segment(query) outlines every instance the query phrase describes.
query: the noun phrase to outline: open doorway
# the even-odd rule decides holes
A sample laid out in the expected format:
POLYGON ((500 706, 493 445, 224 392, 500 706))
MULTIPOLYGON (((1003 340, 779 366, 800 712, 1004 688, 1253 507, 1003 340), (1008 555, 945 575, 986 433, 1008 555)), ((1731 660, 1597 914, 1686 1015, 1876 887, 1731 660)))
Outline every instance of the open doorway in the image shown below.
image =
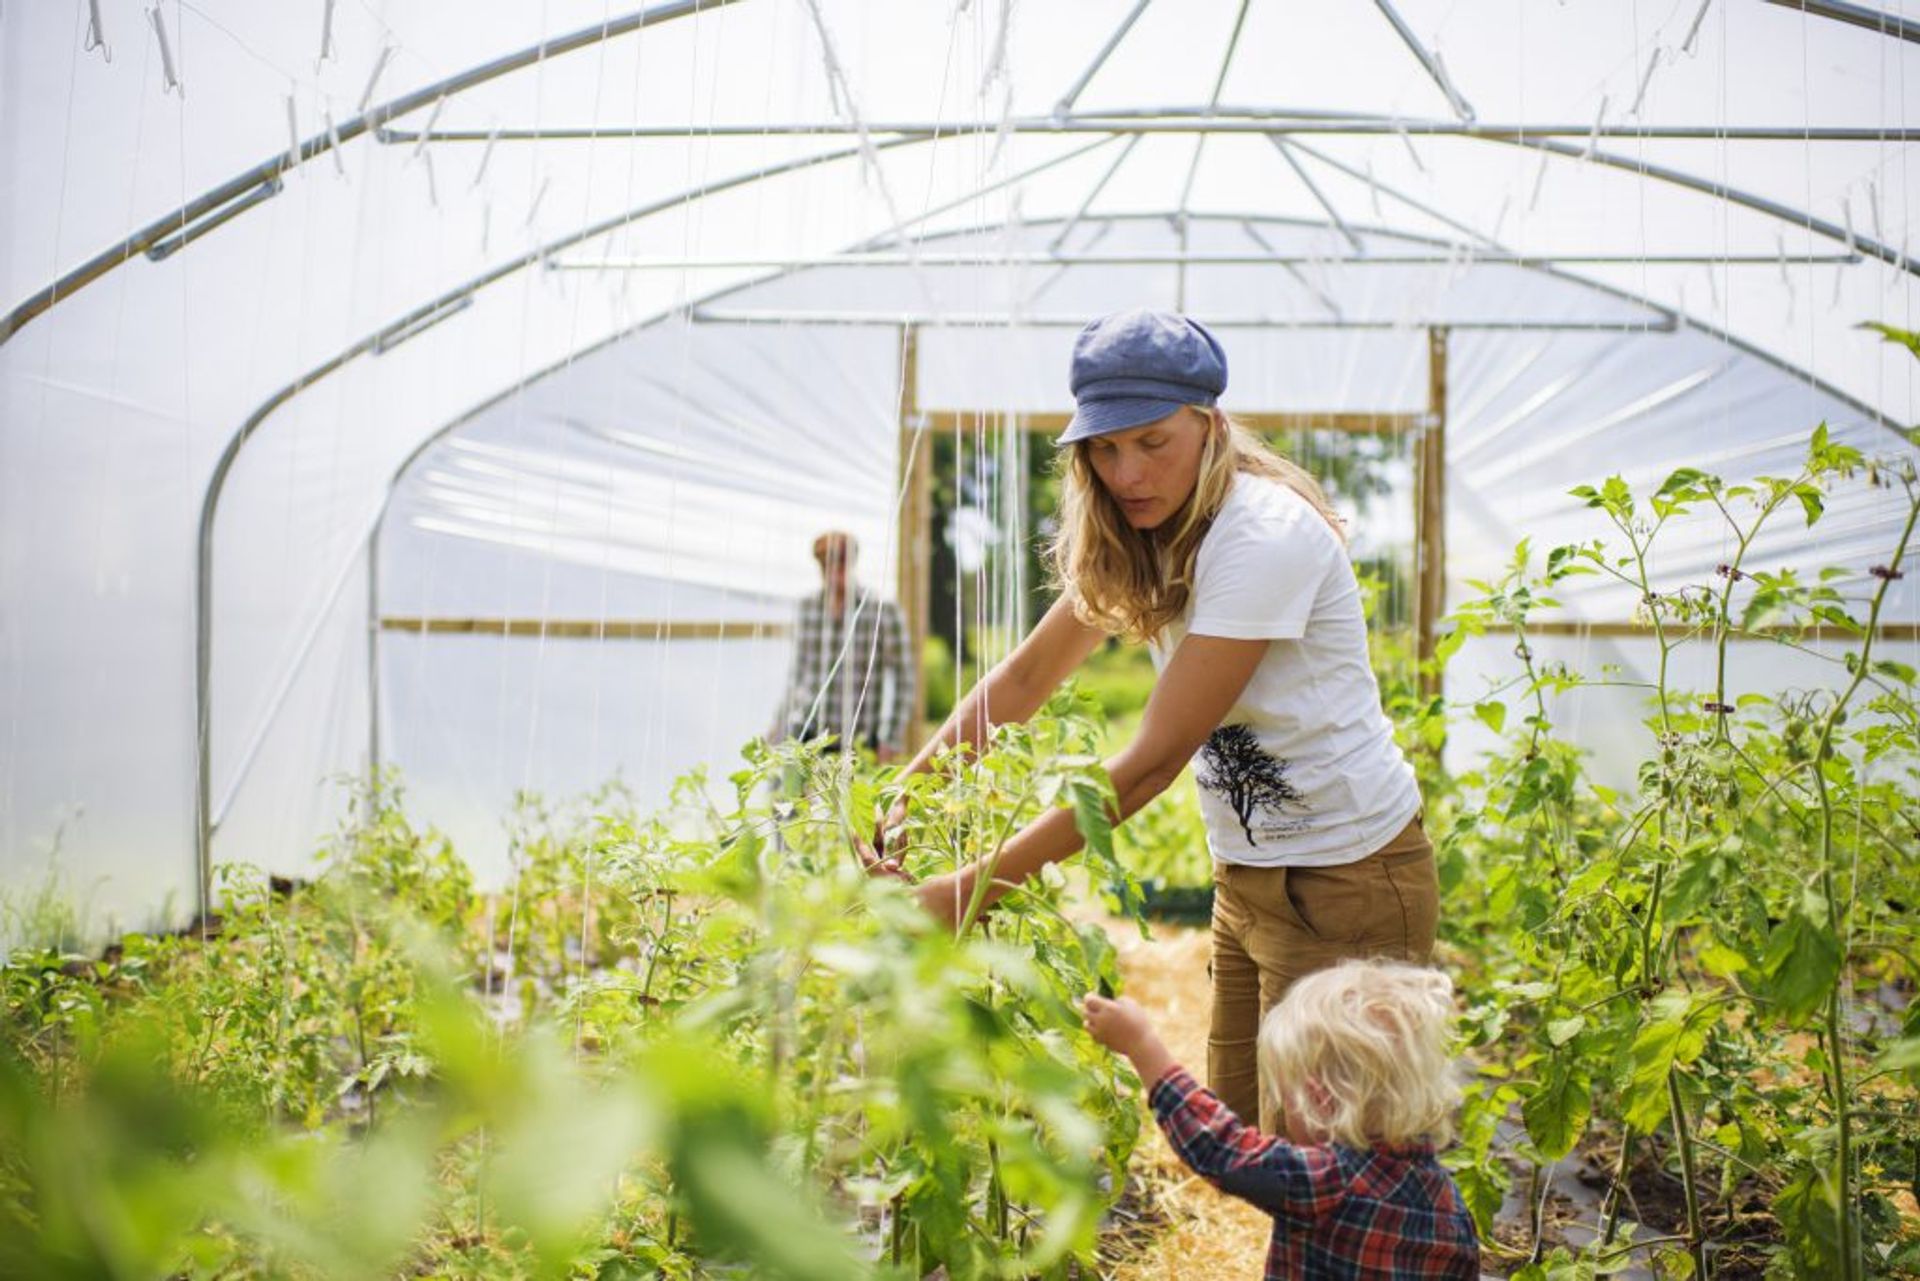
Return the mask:
MULTIPOLYGON (((1062 429, 1056 415, 1025 415, 1010 426, 1005 416, 956 415, 952 428, 926 437, 924 531, 927 562, 921 652, 925 721, 936 725, 950 712, 954 699, 1002 658, 1056 598, 1049 557, 1059 493, 1053 437, 1062 429)), ((1420 557, 1420 431, 1381 416, 1364 416, 1372 430, 1310 414, 1262 414, 1240 416, 1271 446, 1315 475, 1346 519, 1353 561, 1367 599, 1377 665, 1384 680, 1415 684, 1420 557)), ((1153 683, 1150 658, 1143 648, 1110 642, 1084 669, 1081 681, 1111 718, 1137 713, 1153 683)))

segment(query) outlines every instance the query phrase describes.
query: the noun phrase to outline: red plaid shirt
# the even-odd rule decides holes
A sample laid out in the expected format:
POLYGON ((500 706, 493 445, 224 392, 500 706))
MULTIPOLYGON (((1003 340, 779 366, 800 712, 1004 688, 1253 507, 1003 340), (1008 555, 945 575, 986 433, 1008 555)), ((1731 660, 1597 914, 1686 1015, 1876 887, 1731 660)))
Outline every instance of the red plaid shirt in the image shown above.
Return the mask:
POLYGON ((1474 1223, 1449 1172, 1437 1161, 1431 1144, 1378 1145, 1366 1151, 1337 1144, 1302 1146, 1258 1133, 1178 1065, 1155 1082, 1148 1097, 1161 1127, 1183 1161, 1226 1193, 1242 1198, 1274 1217, 1265 1275, 1267 1279, 1454 1278, 1479 1281, 1479 1249, 1474 1223))

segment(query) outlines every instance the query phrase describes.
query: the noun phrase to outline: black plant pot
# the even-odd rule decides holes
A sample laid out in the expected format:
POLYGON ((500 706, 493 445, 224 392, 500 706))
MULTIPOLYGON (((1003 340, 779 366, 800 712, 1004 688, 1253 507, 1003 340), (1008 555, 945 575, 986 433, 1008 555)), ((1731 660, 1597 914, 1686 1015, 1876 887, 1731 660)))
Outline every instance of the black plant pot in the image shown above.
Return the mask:
POLYGON ((1211 921, 1214 893, 1213 886, 1168 885, 1161 877, 1140 882, 1144 912, 1149 919, 1178 924, 1201 925, 1211 921))

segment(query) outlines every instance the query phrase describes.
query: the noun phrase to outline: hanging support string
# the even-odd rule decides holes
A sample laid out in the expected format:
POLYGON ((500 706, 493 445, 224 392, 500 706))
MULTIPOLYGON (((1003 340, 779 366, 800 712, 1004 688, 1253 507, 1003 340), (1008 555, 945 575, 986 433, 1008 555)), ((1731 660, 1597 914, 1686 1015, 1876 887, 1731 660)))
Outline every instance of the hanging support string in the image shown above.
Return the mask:
POLYGON ((444 110, 447 100, 444 95, 435 101, 421 132, 421 136, 408 155, 408 163, 422 155, 427 139, 444 110))
POLYGON ((1702 0, 1681 45, 1681 53, 1691 55, 1695 44, 1713 0, 1702 0))
MULTIPOLYGON (((1286 260, 1249 219, 1243 219, 1240 224, 1244 233, 1305 288, 1315 299, 1336 320, 1345 320, 1345 314, 1337 302, 1320 286, 1308 278, 1295 263, 1286 260)), ((1312 263, 1324 269, 1325 259, 1316 257, 1312 263)), ((1363 259, 1370 263, 1378 261, 1374 259, 1363 259)))
POLYGON ((1640 116, 1651 82, 1662 58, 1662 49, 1656 45, 1651 51, 1632 104, 1627 115, 1636 118, 1640 116))
POLYGON ((377 89, 380 78, 387 67, 394 53, 392 45, 384 45, 377 56, 357 105, 357 114, 364 115, 377 89))
POLYGON ((1426 167, 1413 143, 1405 121, 1396 118, 1394 122, 1394 129, 1416 169, 1423 174, 1427 172, 1426 167))
POLYGON ((1134 135, 1127 140, 1116 157, 1089 191, 1073 215, 1062 227, 1060 231, 1048 244, 1048 252, 1057 253, 1080 223, 1084 220, 1092 205, 1141 141, 1141 135, 1134 135))
POLYGON ((290 92, 285 96, 285 112, 289 144, 286 166, 286 171, 290 172, 301 163, 301 140, 298 129, 296 100, 294 94, 290 92))
POLYGON ((489 132, 481 157, 469 186, 469 190, 477 189, 482 181, 486 172, 496 144, 498 140, 499 130, 497 126, 489 132))
POLYGON ((1531 190, 1528 203, 1528 209, 1530 213, 1536 211, 1539 200, 1543 190, 1545 176, 1548 168, 1549 157, 1544 151, 1540 157, 1539 164, 1531 190))
POLYGON ((112 50, 106 39, 100 8, 100 0, 88 0, 88 23, 84 47, 84 51, 100 50, 104 62, 112 64, 112 50))
POLYGON ((157 4, 147 12, 149 21, 157 40, 161 57, 163 80, 163 92, 173 92, 184 100, 184 87, 179 76, 161 7, 157 4))
POLYGON ((336 175, 341 178, 347 177, 341 152, 341 143, 337 127, 329 108, 322 111, 326 135, 329 142, 329 152, 336 175))
POLYGON ((1269 139, 1329 217, 1357 255, 1365 255, 1366 246, 1349 227, 1344 219, 1294 155, 1286 141, 1274 135, 1268 134, 1269 139))
POLYGON ((337 0, 323 0, 323 7, 319 50, 315 63, 316 73, 324 62, 336 58, 337 52, 334 41, 333 27, 334 17, 337 0))
POLYGON ((1375 0, 1377 7, 1388 20, 1402 40, 1434 81, 1456 114, 1464 121, 1471 121, 1476 117, 1473 109, 1460 93, 1449 77, 1437 53, 1430 53, 1413 32, 1389 0, 1375 0))

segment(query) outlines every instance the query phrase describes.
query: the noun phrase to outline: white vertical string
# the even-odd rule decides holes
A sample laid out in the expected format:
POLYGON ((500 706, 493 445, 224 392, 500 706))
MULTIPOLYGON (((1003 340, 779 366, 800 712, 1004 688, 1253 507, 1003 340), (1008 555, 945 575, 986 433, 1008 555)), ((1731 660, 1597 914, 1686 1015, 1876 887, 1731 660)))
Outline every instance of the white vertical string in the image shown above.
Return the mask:
POLYGON ((384 45, 375 60, 356 108, 356 114, 364 115, 369 107, 380 80, 391 60, 395 51, 392 45, 384 45))

